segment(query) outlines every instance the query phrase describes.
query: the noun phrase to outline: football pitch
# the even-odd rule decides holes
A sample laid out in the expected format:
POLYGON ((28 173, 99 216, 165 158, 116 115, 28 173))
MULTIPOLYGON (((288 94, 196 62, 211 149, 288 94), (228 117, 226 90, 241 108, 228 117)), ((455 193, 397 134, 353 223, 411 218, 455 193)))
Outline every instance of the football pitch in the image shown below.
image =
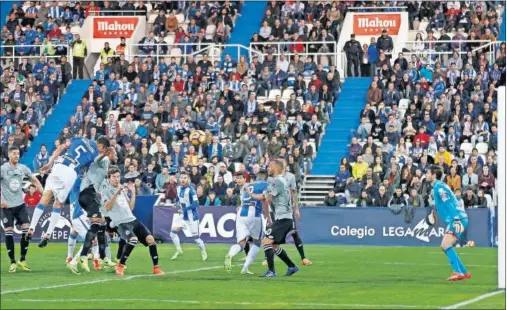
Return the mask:
MULTIPOLYGON (((313 266, 301 266, 297 252, 293 245, 284 246, 300 268, 300 272, 290 277, 284 277, 285 265, 276 258, 278 278, 261 278, 257 276, 266 270, 261 264, 263 258, 262 251, 251 269, 256 275, 252 276, 240 275, 243 253, 236 256, 232 273, 227 273, 223 267, 223 259, 230 245, 207 245, 209 259, 205 262, 200 261, 200 253, 194 244, 183 244, 184 254, 174 261, 170 260, 175 248, 169 244, 159 245, 160 265, 167 275, 153 277, 150 257, 147 249, 139 245, 129 259, 124 277, 118 277, 113 272, 98 271, 74 276, 65 266, 66 244, 51 243, 44 249, 39 249, 34 242, 29 249, 27 262, 32 268, 32 272, 25 272, 19 269, 16 273, 8 273, 9 262, 3 244, 0 251, 1 259, 1 308, 37 309, 44 308, 270 308, 362 308, 401 309, 418 308, 505 309, 505 292, 496 292, 497 270, 497 250, 492 248, 467 248, 457 249, 464 263, 472 274, 472 279, 456 282, 445 281, 451 272, 447 259, 437 247, 374 247, 306 245, 307 257, 313 261, 313 266)), ((112 244, 112 252, 116 252, 117 244, 112 244)), ((19 244, 16 244, 16 255, 19 255, 19 244)))

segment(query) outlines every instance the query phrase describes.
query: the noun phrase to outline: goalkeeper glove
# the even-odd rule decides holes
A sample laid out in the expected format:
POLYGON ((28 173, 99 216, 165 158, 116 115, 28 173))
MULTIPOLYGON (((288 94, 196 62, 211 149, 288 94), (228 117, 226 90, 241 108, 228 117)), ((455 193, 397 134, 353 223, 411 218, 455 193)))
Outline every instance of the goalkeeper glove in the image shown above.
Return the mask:
POLYGON ((464 231, 464 227, 462 223, 461 222, 460 218, 456 217, 454 219, 453 226, 456 234, 459 234, 463 232, 464 231))

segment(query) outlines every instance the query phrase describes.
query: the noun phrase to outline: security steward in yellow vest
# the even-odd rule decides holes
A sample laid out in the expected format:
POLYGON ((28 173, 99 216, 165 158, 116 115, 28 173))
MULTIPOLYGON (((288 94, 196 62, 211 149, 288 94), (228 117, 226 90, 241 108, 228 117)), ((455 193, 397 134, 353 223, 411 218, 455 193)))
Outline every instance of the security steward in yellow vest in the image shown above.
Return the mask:
POLYGON ((110 57, 113 61, 114 60, 115 54, 114 50, 111 48, 108 42, 105 42, 104 47, 100 53, 101 59, 102 64, 106 65, 108 64, 108 60, 110 57))
POLYGON ((78 79, 78 75, 79 75, 79 79, 84 79, 84 72, 83 74, 84 66, 84 62, 85 58, 87 55, 87 51, 86 42, 82 41, 79 34, 77 34, 76 33, 74 42, 72 44, 73 66, 73 77, 74 79, 78 79))

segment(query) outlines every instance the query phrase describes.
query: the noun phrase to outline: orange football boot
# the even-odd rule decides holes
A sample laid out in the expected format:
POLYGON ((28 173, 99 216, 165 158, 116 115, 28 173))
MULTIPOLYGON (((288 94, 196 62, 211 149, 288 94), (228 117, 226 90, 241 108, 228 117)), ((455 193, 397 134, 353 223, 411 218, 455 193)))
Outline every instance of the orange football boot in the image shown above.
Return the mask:
POLYGON ((124 273, 125 265, 118 264, 118 265, 116 269, 116 275, 120 276, 124 276, 124 273))
POLYGON ((465 276, 463 274, 459 273, 453 272, 449 278, 446 280, 451 281, 459 281, 465 279, 465 276))
POLYGON ((302 260, 302 265, 307 266, 311 266, 313 263, 309 260, 306 258, 302 260))
POLYGON ((102 268, 100 263, 98 259, 94 259, 93 261, 94 269, 97 270, 101 270, 102 268))
POLYGON ((159 275, 163 275, 166 273, 162 270, 161 270, 159 266, 154 266, 153 269, 153 274, 159 275))

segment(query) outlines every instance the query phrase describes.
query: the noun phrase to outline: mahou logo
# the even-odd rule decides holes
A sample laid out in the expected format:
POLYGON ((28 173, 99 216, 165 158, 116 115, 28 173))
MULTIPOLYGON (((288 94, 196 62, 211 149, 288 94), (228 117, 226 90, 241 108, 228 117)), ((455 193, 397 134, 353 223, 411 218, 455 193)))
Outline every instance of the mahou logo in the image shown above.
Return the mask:
POLYGON ((401 14, 355 14, 354 17, 354 22, 353 33, 357 35, 380 35, 383 29, 386 29, 389 35, 398 35, 400 27, 401 19, 401 14))
POLYGON ((122 38, 120 37, 130 38, 136 28, 139 21, 137 17, 122 17, 118 18, 106 17, 98 17, 94 18, 93 33, 93 38, 122 38))

